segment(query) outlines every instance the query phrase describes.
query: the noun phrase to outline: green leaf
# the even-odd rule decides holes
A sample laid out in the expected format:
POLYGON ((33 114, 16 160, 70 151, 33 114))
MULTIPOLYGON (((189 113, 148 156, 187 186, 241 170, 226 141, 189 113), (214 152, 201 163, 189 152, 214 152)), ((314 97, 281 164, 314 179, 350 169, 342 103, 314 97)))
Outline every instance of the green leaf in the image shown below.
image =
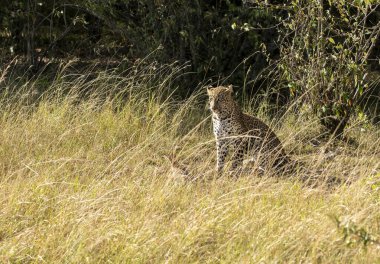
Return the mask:
POLYGON ((333 44, 335 44, 335 42, 333 38, 330 38, 328 39, 330 43, 331 42, 333 44))

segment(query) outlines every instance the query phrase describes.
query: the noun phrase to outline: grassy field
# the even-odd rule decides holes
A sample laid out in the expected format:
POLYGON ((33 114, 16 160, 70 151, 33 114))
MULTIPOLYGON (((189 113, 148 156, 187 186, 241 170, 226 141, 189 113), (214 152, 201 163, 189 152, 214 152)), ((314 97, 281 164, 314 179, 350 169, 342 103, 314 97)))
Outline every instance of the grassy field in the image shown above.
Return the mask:
POLYGON ((227 176, 216 179, 214 142, 211 127, 210 113, 206 107, 205 92, 201 92, 185 101, 178 102, 168 93, 175 70, 154 69, 138 71, 123 78, 111 72, 58 76, 42 95, 37 90, 42 81, 2 84, 9 88, 9 93, 4 93, 0 101, 0 263, 217 263, 380 263, 380 132, 361 117, 353 118, 346 135, 355 140, 356 144, 320 139, 318 123, 306 110, 297 115, 289 111, 279 120, 271 120, 264 109, 257 114, 273 127, 294 159, 303 162, 305 169, 291 175, 278 175, 274 172, 261 175, 254 171, 237 178, 227 176), (332 176, 344 180, 341 184, 327 184, 332 176), (12 94, 11 86, 25 86, 20 92, 12 94))

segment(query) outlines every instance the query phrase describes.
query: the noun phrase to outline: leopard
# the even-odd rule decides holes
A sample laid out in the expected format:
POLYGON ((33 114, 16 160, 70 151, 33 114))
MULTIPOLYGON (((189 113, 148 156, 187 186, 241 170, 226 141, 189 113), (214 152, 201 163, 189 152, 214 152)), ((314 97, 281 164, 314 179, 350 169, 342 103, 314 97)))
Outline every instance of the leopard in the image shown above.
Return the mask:
POLYGON ((269 168, 283 168, 285 164, 289 163, 290 158, 286 153, 280 140, 272 129, 264 122, 258 118, 243 112, 233 97, 233 85, 226 86, 207 87, 207 92, 209 100, 209 107, 212 113, 213 134, 215 135, 217 160, 216 169, 219 175, 223 172, 229 151, 232 151, 231 158, 232 165, 230 171, 241 170, 243 163, 244 157, 248 155, 252 156, 262 170, 269 168))

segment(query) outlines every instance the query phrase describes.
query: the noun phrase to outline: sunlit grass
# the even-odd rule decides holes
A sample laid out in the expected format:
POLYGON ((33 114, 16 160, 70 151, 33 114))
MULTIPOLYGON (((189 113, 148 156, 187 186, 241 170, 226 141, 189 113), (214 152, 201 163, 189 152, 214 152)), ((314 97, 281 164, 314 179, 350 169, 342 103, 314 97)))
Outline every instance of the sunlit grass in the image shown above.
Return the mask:
MULTIPOLYGON (((318 125, 312 117, 289 113, 275 130, 294 159, 302 161, 307 170, 282 177, 272 173, 263 175, 253 172, 237 179, 229 176, 217 178, 214 172, 215 154, 209 116, 201 93, 183 102, 175 102, 169 94, 170 79, 175 77, 177 69, 144 69, 123 78, 111 72, 96 75, 90 84, 82 82, 83 76, 72 77, 62 76, 53 83, 48 91, 31 103, 22 96, 3 96, 0 126, 0 262, 25 263, 60 263, 181 262, 247 262, 256 263, 263 262, 372 263, 380 261, 380 176, 379 172, 380 160, 379 132, 376 127, 366 126, 365 132, 353 121, 347 133, 359 143, 357 147, 344 142, 329 144, 318 138, 318 125), (334 176, 349 179, 351 183, 329 186, 324 179, 334 176), (311 186, 301 180, 309 176, 317 179, 311 186)), ((32 87, 34 83, 26 83, 25 89, 32 87)))

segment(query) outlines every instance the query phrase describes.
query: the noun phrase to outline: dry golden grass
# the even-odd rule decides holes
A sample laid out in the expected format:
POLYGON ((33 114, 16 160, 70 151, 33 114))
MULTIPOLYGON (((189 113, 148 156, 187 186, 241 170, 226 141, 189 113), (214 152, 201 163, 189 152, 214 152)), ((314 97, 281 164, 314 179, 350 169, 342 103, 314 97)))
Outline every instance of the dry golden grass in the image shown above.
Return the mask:
MULTIPOLYGON (((33 95, 23 92, 15 96, 4 95, 1 101, 0 132, 0 263, 23 263, 186 263, 190 262, 209 263, 273 263, 303 262, 308 263, 380 263, 380 173, 380 135, 374 126, 353 123, 347 133, 359 143, 356 147, 343 142, 331 144, 321 139, 317 147, 318 125, 307 115, 287 115, 281 127, 275 129, 294 159, 302 160, 307 170, 282 177, 272 173, 261 175, 253 172, 236 179, 232 177, 214 178, 214 144, 209 116, 201 94, 179 104, 163 96, 175 71, 165 72, 150 83, 151 73, 145 70, 123 78, 111 73, 99 73, 89 84, 80 77, 61 76, 52 85, 48 91, 33 104, 28 101, 33 95), (333 176, 350 180, 351 184, 327 185, 327 179, 333 176), (89 88, 96 91, 86 93, 85 99, 79 100, 84 94, 80 92, 89 88), (302 180, 306 177, 314 178, 312 186, 302 180), (157 92, 147 92, 153 84, 157 92)), ((30 91, 37 83, 25 83, 25 90, 30 91)))

